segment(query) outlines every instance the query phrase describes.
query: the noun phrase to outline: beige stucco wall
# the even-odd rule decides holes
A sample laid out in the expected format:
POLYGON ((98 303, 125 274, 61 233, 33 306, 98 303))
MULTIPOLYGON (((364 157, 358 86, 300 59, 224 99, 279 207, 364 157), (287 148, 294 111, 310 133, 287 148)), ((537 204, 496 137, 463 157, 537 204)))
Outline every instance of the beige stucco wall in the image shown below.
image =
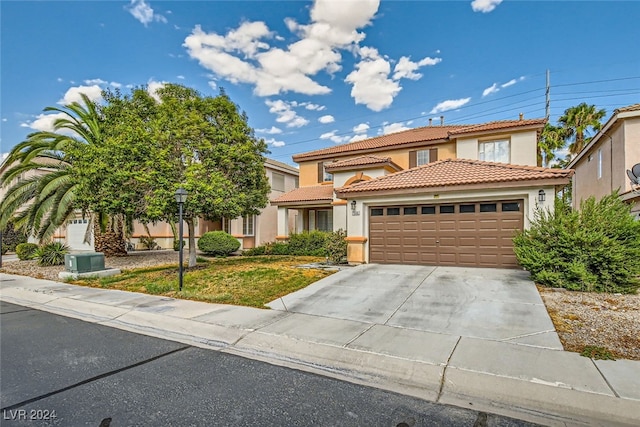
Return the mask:
POLYGON ((457 141, 457 158, 476 160, 478 159, 478 143, 482 141, 487 141, 503 139, 510 139, 510 164, 527 165, 535 166, 537 163, 537 131, 526 131, 509 134, 496 134, 479 138, 475 137, 465 138, 459 138, 457 141))
POLYGON ((630 182, 626 174, 626 170, 631 168, 634 164, 640 163, 640 118, 631 118, 624 121, 608 130, 598 138, 597 142, 581 157, 574 167, 575 173, 573 180, 573 203, 575 208, 579 207, 580 202, 592 196, 599 199, 618 189, 623 193, 631 190, 630 182), (602 152, 602 176, 598 178, 598 150, 602 152))
MULTIPOLYGON (((409 151, 433 148, 438 148, 438 159, 456 158, 456 149, 455 142, 450 142, 435 145, 426 145, 423 147, 416 147, 399 149, 382 151, 373 151, 367 154, 374 155, 380 157, 390 157, 392 161, 403 169, 409 169, 409 151)), ((318 185, 317 168, 318 159, 313 161, 303 162, 299 163, 300 169, 300 187, 318 185)), ((323 160, 325 161, 342 160, 363 156, 363 152, 345 156, 336 156, 330 159, 323 160)))
POLYGON ((425 203, 468 202, 520 199, 524 200, 524 227, 529 229, 531 221, 534 217, 536 209, 550 209, 553 205, 555 188, 547 186, 509 189, 489 189, 485 190, 443 193, 439 194, 427 193, 416 195, 396 195, 384 197, 378 197, 356 200, 356 211, 360 215, 353 215, 350 208, 347 212, 347 231, 349 237, 363 237, 368 239, 362 246, 365 262, 369 262, 369 244, 368 240, 369 226, 369 208, 372 206, 424 204, 425 203), (538 203, 538 193, 541 189, 545 191, 546 201, 542 203, 538 203))

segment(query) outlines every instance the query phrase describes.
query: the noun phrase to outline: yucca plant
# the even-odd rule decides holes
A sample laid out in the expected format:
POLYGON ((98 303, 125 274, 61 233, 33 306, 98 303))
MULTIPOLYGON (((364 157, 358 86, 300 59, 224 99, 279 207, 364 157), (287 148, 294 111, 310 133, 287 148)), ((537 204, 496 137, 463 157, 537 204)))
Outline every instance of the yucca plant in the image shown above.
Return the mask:
POLYGON ((35 255, 38 260, 38 264, 42 266, 48 266, 63 265, 65 262, 65 256, 69 251, 69 247, 64 244, 60 242, 53 242, 39 247, 35 254, 35 255))

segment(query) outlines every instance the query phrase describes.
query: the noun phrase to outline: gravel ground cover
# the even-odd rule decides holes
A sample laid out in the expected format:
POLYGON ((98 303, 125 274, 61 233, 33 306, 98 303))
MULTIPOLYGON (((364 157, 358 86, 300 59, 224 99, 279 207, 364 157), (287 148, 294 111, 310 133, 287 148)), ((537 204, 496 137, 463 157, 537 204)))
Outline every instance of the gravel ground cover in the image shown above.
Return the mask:
MULTIPOLYGON (((565 349, 569 351, 581 352, 587 347, 602 348, 617 358, 640 360, 640 294, 630 295, 571 292, 561 289, 537 287, 556 328, 565 349)), ((128 256, 107 258, 105 263, 107 267, 125 269, 131 269, 178 263, 178 254, 174 251, 137 251, 128 256)), ((58 280, 58 274, 65 266, 45 267, 38 266, 36 261, 9 261, 3 263, 3 272, 51 280, 58 280)))

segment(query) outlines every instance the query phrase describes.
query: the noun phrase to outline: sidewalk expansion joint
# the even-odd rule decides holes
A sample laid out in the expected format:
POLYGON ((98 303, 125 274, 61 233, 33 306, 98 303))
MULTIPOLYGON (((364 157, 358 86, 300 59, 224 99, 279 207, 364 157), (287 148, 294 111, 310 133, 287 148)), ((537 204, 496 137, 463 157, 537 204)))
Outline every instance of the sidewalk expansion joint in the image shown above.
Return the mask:
POLYGON ((597 370, 598 372, 602 377, 607 385, 611 390, 613 393, 615 397, 620 398, 620 396, 613 387, 610 383, 608 379, 606 377, 602 372, 599 367, 595 362, 595 360, 591 359, 590 359, 593 364, 597 370))
POLYGON ((344 348, 346 348, 352 343, 363 335, 376 325, 375 323, 371 324, 365 329, 356 336, 343 345, 344 348))
POLYGON ((462 338, 463 337, 459 337, 446 362, 443 369, 440 385, 439 389, 438 394, 435 400, 436 403, 439 403, 443 393, 446 379, 446 375, 449 364, 454 353, 462 338))
POLYGON ((12 411, 21 407, 44 399, 73 389, 104 378, 141 366, 178 352, 180 352, 192 347, 192 346, 187 345, 182 347, 166 352, 130 365, 107 372, 81 381, 63 388, 31 398, 21 402, 0 409, 0 412, 12 411))

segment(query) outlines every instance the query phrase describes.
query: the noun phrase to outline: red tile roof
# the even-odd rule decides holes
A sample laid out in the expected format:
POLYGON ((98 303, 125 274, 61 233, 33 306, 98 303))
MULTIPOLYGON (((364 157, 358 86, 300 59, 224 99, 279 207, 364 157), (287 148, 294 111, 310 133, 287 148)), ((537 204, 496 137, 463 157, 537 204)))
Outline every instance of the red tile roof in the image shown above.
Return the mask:
POLYGON ((451 126, 434 126, 422 127, 363 140, 300 154, 293 156, 293 160, 297 162, 310 158, 334 155, 344 155, 354 152, 394 146, 417 142, 428 141, 436 141, 440 140, 444 142, 448 140, 448 136, 450 131, 462 129, 470 125, 453 125, 451 126))
POLYGON ((640 103, 636 104, 635 104, 624 107, 619 108, 614 111, 614 113, 626 112, 631 111, 636 111, 640 110, 640 103))
POLYGON ((325 164, 325 169, 328 171, 359 166, 363 167, 370 166, 383 165, 387 165, 393 166, 397 170, 401 170, 398 166, 393 163, 390 157, 382 157, 371 155, 363 155, 355 158, 332 162, 332 163, 325 164))
POLYGON ((316 186, 300 187, 286 193, 271 201, 272 205, 284 204, 299 203, 304 202, 308 203, 317 202, 331 202, 333 199, 333 185, 320 185, 316 186))
POLYGON ((529 127, 536 128, 543 128, 547 120, 543 118, 541 119, 518 120, 502 121, 496 121, 478 125, 473 125, 454 131, 450 132, 450 136, 465 134, 485 132, 499 130, 503 130, 515 128, 525 128, 529 127))
POLYGON ((568 181, 574 170, 544 168, 540 167, 525 166, 461 159, 446 159, 368 181, 358 183, 335 190, 338 195, 375 191, 386 190, 395 190, 465 185, 472 184, 485 184, 537 180, 559 179, 568 181))
POLYGON ((403 145, 424 142, 436 143, 441 142, 446 142, 457 135, 492 132, 493 131, 522 128, 542 128, 546 122, 546 118, 545 119, 514 120, 497 121, 480 124, 433 126, 421 127, 368 139, 299 154, 293 156, 293 161, 298 162, 318 158, 325 158, 333 156, 341 156, 378 149, 390 148, 403 145))

